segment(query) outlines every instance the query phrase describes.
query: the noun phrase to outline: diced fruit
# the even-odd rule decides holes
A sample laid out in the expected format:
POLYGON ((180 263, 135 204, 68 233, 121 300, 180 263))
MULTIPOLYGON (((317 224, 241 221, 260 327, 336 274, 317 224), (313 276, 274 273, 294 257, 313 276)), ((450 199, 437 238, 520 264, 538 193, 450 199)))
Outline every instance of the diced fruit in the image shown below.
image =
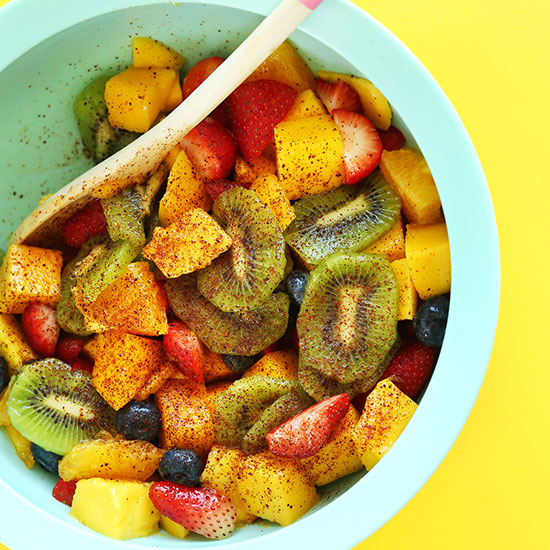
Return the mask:
POLYGON ((405 138, 400 130, 394 126, 390 126, 387 130, 379 130, 379 134, 382 141, 383 149, 388 151, 392 151, 400 149, 405 143, 405 138))
POLYGON ((380 163, 380 168, 386 179, 401 198, 403 210, 409 222, 419 224, 434 224, 442 221, 441 210, 441 201, 434 181, 429 168, 421 152, 415 149, 404 148, 396 151, 383 151, 380 163))
POLYGON ((337 109, 343 109, 357 113, 361 113, 362 107, 358 93, 348 84, 342 81, 332 82, 328 82, 320 79, 316 79, 316 91, 325 106, 330 113, 337 109))
POLYGON ((70 514, 91 529, 111 538, 122 540, 148 536, 158 531, 160 515, 149 498, 150 483, 135 481, 111 480, 93 478, 78 481, 74 496, 70 514))
POLYGON ((214 352, 204 346, 204 374, 206 383, 222 380, 230 378, 234 378, 234 373, 228 368, 221 355, 214 352))
POLYGON ((172 148, 168 153, 164 159, 163 162, 168 168, 170 170, 172 169, 176 161, 179 154, 181 153, 182 149, 178 143, 177 145, 172 148))
POLYGON ((286 526, 297 520, 313 507, 318 502, 319 498, 304 469, 296 461, 277 457, 267 452, 243 458, 238 471, 238 490, 246 509, 249 513, 267 520, 286 526))
POLYGON ((224 58, 216 56, 212 56, 201 60, 194 65, 188 72, 183 81, 183 96, 186 98, 219 67, 224 60, 224 58))
POLYGON ((62 456, 58 454, 48 451, 39 446, 32 442, 31 447, 31 452, 37 464, 45 471, 59 475, 59 461, 61 460, 62 456))
POLYGON ((408 423, 417 408, 416 403, 402 392, 389 380, 384 380, 379 383, 366 399, 365 406, 353 433, 357 452, 367 470, 372 469, 378 462, 391 448, 408 423))
MULTIPOLYGON (((224 380, 215 382, 206 386, 206 394, 204 397, 204 402, 207 406, 212 415, 214 410, 215 410, 217 397, 227 389, 232 384, 234 378, 230 380, 224 380)), ((1 419, 0 424, 1 426, 1 419)))
POLYGON ((366 249, 365 248, 365 253, 382 254, 386 256, 390 262, 400 259, 405 258, 405 235, 402 216, 399 216, 397 221, 388 232, 383 235, 366 249))
POLYGON ((222 179, 220 180, 215 180, 207 181, 205 185, 207 192, 212 199, 212 200, 216 200, 220 194, 226 191, 235 187, 243 187, 247 189, 250 189, 250 184, 242 184, 226 179, 222 179))
POLYGON ((60 287, 62 263, 62 255, 60 251, 21 245, 11 245, 8 250, 0 269, 0 313, 22 313, 27 305, 33 302, 39 302, 52 307, 56 305, 60 296, 60 287))
POLYGON ((176 221, 165 228, 155 228, 152 241, 143 250, 144 256, 154 262, 166 278, 173 278, 202 269, 211 264, 211 262, 231 246, 232 240, 216 221, 202 209, 196 208, 185 213, 176 221))
POLYGON ((346 415, 340 422, 335 429, 332 439, 321 448, 316 454, 301 461, 307 473, 310 480, 317 486, 325 485, 334 481, 344 476, 360 470, 363 466, 356 452, 353 436, 353 432, 359 419, 359 414, 352 405, 346 415))
POLYGON ((9 381, 8 365, 5 359, 1 356, 0 357, 0 392, 4 390, 4 388, 8 385, 9 381))
POLYGON ((21 324, 24 333, 33 350, 39 355, 43 357, 53 357, 60 332, 60 328, 57 322, 55 309, 38 302, 33 302, 26 307, 21 318, 21 324))
POLYGON ((290 350, 280 350, 271 352, 265 355, 260 359, 251 367, 247 371, 242 377, 245 378, 259 374, 271 378, 286 380, 297 380, 298 376, 298 357, 294 351, 290 350))
POLYGON ((236 520, 236 511, 230 500, 226 496, 211 488, 186 487, 172 482, 164 481, 153 484, 150 491, 150 498, 157 509, 165 516, 186 528, 208 538, 215 539, 222 539, 227 537, 234 531, 236 520))
POLYGON ((451 277, 450 251, 446 223, 441 223, 433 225, 423 226, 412 224, 407 225, 406 238, 406 257, 414 285, 421 299, 425 300, 433 296, 444 294, 450 291, 451 277))
POLYGON ((163 109, 164 112, 170 112, 176 108, 183 100, 182 88, 179 81, 179 78, 175 79, 169 92, 163 109))
POLYGON ((204 466, 202 459, 195 451, 188 449, 175 448, 166 451, 159 464, 158 469, 159 473, 163 480, 170 481, 188 486, 198 486, 200 483, 200 479, 204 466))
POLYGON ((286 195, 284 189, 279 185, 278 178, 274 175, 268 175, 256 179, 251 188, 257 194, 259 198, 270 210, 274 216, 281 231, 285 230, 295 217, 294 209, 286 195))
POLYGON ((160 527, 166 531, 174 537, 182 539, 187 537, 191 531, 185 528, 181 525, 173 521, 165 516, 161 515, 160 522, 160 527))
POLYGON ((5 360, 7 364, 9 376, 13 376, 24 363, 38 358, 35 353, 29 345, 16 319, 11 314, 0 313, 0 354, 5 360))
POLYGON ((351 75, 322 71, 318 71, 318 76, 323 80, 330 82, 335 82, 342 81, 350 85, 358 94, 363 108, 363 112, 376 128, 384 130, 388 129, 391 123, 392 113, 388 102, 378 89, 367 79, 351 75))
POLYGON ((238 156, 235 163, 235 183, 248 189, 256 179, 263 176, 276 175, 277 170, 276 165, 272 160, 262 155, 260 155, 251 162, 247 162, 243 157, 238 156))
POLYGON ((415 333, 420 342, 427 346, 431 346, 438 347, 442 345, 445 333, 449 308, 449 296, 446 294, 430 298, 424 302, 417 313, 414 318, 414 327, 415 333))
POLYGON ((275 128, 274 132, 279 182, 289 199, 293 200, 301 197, 323 193, 339 186, 345 182, 344 153, 344 145, 340 132, 329 114, 280 122, 275 128))
POLYGON ((312 89, 306 89, 297 95, 293 105, 286 115, 284 120, 289 121, 313 116, 326 115, 326 110, 323 105, 323 103, 312 89))
POLYGON ((151 442, 157 438, 160 429, 161 419, 160 413, 153 403, 146 401, 140 401, 132 400, 121 409, 117 413, 115 417, 115 425, 118 432, 128 440, 139 440, 151 442))
POLYGON ((72 365, 72 369, 75 370, 81 370, 87 372, 91 374, 93 373, 93 362, 88 361, 86 358, 82 357, 78 357, 72 365))
POLYGON ((84 346, 84 341, 78 338, 67 336, 69 337, 64 337, 58 340, 54 355, 55 357, 68 364, 72 365, 76 360, 84 346))
POLYGON ((24 437, 12 424, 5 427, 8 436, 15 449, 17 455, 23 462, 28 469, 32 469, 36 463, 31 451, 31 441, 24 437))
POLYGON ((164 384, 167 380, 176 377, 177 373, 183 377, 175 364, 167 358, 164 362, 156 368, 146 382, 136 393, 134 397, 136 400, 143 401, 158 391, 164 384))
POLYGON ((56 500, 69 506, 71 506, 73 501, 75 490, 76 492, 76 481, 71 481, 67 482, 61 479, 59 479, 54 487, 52 491, 52 495, 56 500))
POLYGON ((181 321, 175 320, 170 323, 168 331, 163 340, 164 346, 168 355, 176 364, 181 372, 191 379, 197 382, 204 382, 204 358, 203 345, 195 333, 181 321))
POLYGON ((399 294, 397 318, 399 320, 412 320, 414 317, 417 309, 418 301, 418 295, 415 289, 408 264, 406 258, 393 261, 391 265, 397 280, 399 287, 399 294))
POLYGON ((64 239, 67 244, 75 248, 80 248, 87 240, 96 235, 107 233, 107 223, 100 200, 94 200, 75 213, 67 220, 63 226, 62 233, 64 239))
POLYGON ((0 394, 0 426, 7 426, 11 424, 7 409, 7 401, 12 387, 16 377, 12 377, 8 382, 6 388, 3 388, 0 394))
POLYGON ((231 372, 235 374, 240 376, 256 362, 258 356, 249 356, 226 354, 222 354, 221 357, 224 363, 231 372))
POLYGON ((142 199, 141 194, 132 188, 122 190, 119 194, 101 200, 102 207, 107 223, 109 236, 112 241, 123 240, 127 241, 132 245, 138 247, 144 246, 146 238, 143 222, 145 211, 142 199))
POLYGON ((183 56, 173 49, 159 41, 149 37, 134 37, 132 40, 133 56, 133 66, 137 68, 165 68, 179 70, 184 64, 186 60, 183 56))

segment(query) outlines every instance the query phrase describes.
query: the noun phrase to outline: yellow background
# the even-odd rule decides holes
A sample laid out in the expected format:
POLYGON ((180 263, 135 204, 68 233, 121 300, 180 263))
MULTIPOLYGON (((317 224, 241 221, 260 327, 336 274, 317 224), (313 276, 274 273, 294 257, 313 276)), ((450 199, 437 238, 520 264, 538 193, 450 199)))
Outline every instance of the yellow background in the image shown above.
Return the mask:
POLYGON ((547 36, 550 19, 549 0, 463 0, 457 3, 444 0, 357 0, 359 4, 397 35, 422 61, 448 95, 468 129, 483 164, 494 201, 501 243, 502 265, 502 303, 494 351, 480 396, 458 441, 433 477, 403 511, 355 550, 414 550, 541 549, 550 547, 548 520, 550 488, 550 355, 547 347, 548 333, 547 310, 550 306, 548 203, 550 199, 548 169, 550 162, 550 84, 550 41, 547 36))

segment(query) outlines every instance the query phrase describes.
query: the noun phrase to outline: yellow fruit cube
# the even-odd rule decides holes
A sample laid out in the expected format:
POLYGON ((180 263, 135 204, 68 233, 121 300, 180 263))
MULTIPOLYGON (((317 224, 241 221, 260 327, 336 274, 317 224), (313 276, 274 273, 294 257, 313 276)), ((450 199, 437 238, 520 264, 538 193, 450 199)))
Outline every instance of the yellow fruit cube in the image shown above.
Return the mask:
POLYGON ((182 151, 182 149, 178 143, 177 145, 172 148, 165 157, 163 162, 166 164, 170 171, 172 169, 177 159, 177 158, 182 151))
POLYGON ((214 259, 231 247, 232 240, 210 215, 198 208, 189 211, 184 214, 175 222, 171 224, 166 228, 155 228, 153 238, 143 250, 143 255, 154 263, 166 278, 174 278, 203 268, 211 264, 214 259))
POLYGON ((307 89, 298 94, 293 105, 290 110, 285 116, 284 120, 296 120, 312 116, 326 115, 326 110, 321 100, 311 89, 307 89))
POLYGON ((0 313, 22 313, 27 305, 33 302, 39 302, 51 306, 55 306, 59 300, 61 274, 63 259, 60 251, 22 245, 10 245, 0 269, 0 313))
POLYGON ((295 217, 294 209, 286 195, 284 190, 279 184, 278 179, 274 174, 257 178, 251 188, 257 194, 259 198, 269 209, 275 218, 280 229, 283 231, 288 227, 295 217))
POLYGON ((417 310, 418 302, 418 295, 415 289, 408 264, 406 259, 402 258, 391 263, 392 268, 396 276, 399 287, 398 309, 397 316, 397 320, 412 320, 417 310))
POLYGON ((183 100, 183 92, 181 84, 178 77, 174 81, 170 89, 167 97, 166 102, 162 110, 165 112, 169 112, 175 109, 183 100))
POLYGON ((174 537, 182 539, 187 537, 191 532, 185 528, 181 525, 173 521, 167 517, 161 515, 160 520, 160 527, 166 531, 174 537))
POLYGON ((273 378, 285 380, 298 380, 298 355, 292 350, 277 350, 266 354, 251 367, 248 369, 242 377, 245 378, 258 374, 273 378))
POLYGON ((367 79, 355 76, 325 71, 318 71, 319 78, 331 82, 344 81, 349 85, 358 93, 363 109, 365 115, 374 125, 377 129, 387 130, 391 123, 392 113, 391 108, 387 100, 378 89, 378 88, 367 79))
POLYGON ((197 177, 191 162, 185 152, 181 151, 171 169, 168 179, 166 193, 162 198, 159 205, 159 220, 163 226, 167 226, 179 220, 184 214, 190 210, 198 208, 209 211, 212 205, 212 201, 205 188, 204 182, 197 177))
POLYGON ((248 456, 241 461, 238 471, 238 491, 248 513, 279 524, 283 526, 287 526, 297 520, 319 502, 319 497, 302 466, 295 460, 277 457, 268 452, 264 452, 259 454, 248 456))
POLYGON ((134 37, 132 40, 133 56, 133 66, 137 68, 165 68, 179 70, 185 64, 186 60, 183 56, 173 49, 159 41, 149 37, 134 37))
POLYGON ((405 236, 402 216, 399 216, 398 220, 390 230, 371 245, 364 251, 368 253, 381 254, 386 256, 390 262, 400 259, 405 257, 405 236))
POLYGON ((122 540, 148 536, 158 531, 159 527, 160 516, 149 497, 149 491, 151 484, 137 481, 109 480, 96 478, 77 481, 70 514, 91 529, 104 535, 115 539, 122 540))
POLYGON ((407 225, 406 236, 406 258, 414 286, 420 297, 424 300, 433 296, 449 292, 451 284, 451 273, 450 250, 446 224, 441 223, 432 225, 423 226, 412 224, 407 225))
POLYGON ((10 376, 13 376, 23 364, 30 360, 38 358, 27 342, 25 337, 16 319, 12 315, 2 313, 0 316, 0 355, 6 360, 8 367, 10 376))
POLYGON ((409 222, 420 224, 434 224, 442 221, 441 210, 441 201, 434 181, 428 166, 421 152, 415 149, 404 148, 396 151, 383 151, 380 163, 380 168, 384 177, 401 198, 403 210, 409 222))
POLYGON ((354 429, 359 419, 359 414, 352 405, 349 410, 336 429, 332 439, 325 445, 313 456, 301 460, 301 462, 307 472, 309 479, 317 486, 325 485, 344 476, 355 472, 361 469, 363 465, 355 449, 355 442, 353 436, 354 429))
POLYGON ((10 424, 5 427, 8 436, 15 449, 17 455, 23 462, 28 469, 32 469, 35 464, 35 460, 31 450, 31 442, 27 439, 10 424))
POLYGON ((7 401, 9 397, 10 392, 14 382, 15 382, 15 378, 12 378, 8 386, 4 389, 0 395, 0 426, 7 426, 11 425, 11 420, 7 411, 7 401))
POLYGON ((345 175, 343 159, 343 143, 341 135, 332 118, 328 115, 321 115, 297 120, 283 121, 276 126, 274 132, 279 183, 291 201, 305 196, 324 193, 345 183, 345 175))
POLYGON ((243 524, 253 522, 256 516, 248 512, 240 496, 237 484, 237 473, 241 462, 247 455, 239 449, 232 449, 216 445, 210 451, 201 479, 202 486, 213 488, 228 497, 236 509, 237 515, 237 524, 243 524))
POLYGON ((204 347, 204 378, 206 383, 222 380, 230 378, 234 378, 235 374, 229 369, 222 359, 220 355, 212 351, 205 346, 204 347))
POLYGON ((164 384, 168 380, 173 377, 179 371, 175 363, 167 359, 167 360, 156 368, 144 385, 136 393, 134 397, 137 400, 141 401, 145 400, 150 396, 156 393, 164 384))
POLYGON ((239 156, 236 158, 235 167, 235 181, 241 185, 249 184, 250 185, 258 178, 262 176, 272 175, 276 175, 277 170, 275 162, 268 158, 262 155, 261 155, 249 163, 243 158, 239 156))
POLYGON ((378 462, 391 448, 408 423, 417 408, 417 404, 400 390, 389 380, 380 381, 367 398, 363 412, 357 424, 353 433, 357 452, 367 470, 373 468, 378 462))

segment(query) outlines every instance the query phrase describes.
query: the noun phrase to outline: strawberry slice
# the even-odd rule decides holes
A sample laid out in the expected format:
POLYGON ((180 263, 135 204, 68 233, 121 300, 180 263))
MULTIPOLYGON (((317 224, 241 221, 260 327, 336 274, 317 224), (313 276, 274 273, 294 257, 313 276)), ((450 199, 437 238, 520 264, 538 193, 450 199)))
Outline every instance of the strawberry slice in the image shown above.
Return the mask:
POLYGON ((60 328, 57 322, 56 310, 44 304, 37 302, 33 302, 26 307, 21 318, 21 323, 23 331, 32 349, 39 355, 43 357, 53 357, 60 332, 60 328))
POLYGON ((193 380, 200 382, 204 381, 204 356, 203 345, 197 336, 189 327, 179 320, 174 320, 169 324, 169 328, 167 333, 163 339, 165 349, 168 355, 176 364, 181 372, 193 380))
POLYGON ((382 152, 382 142, 374 125, 363 115, 346 110, 336 109, 332 113, 335 122, 341 133, 344 144, 344 161, 346 176, 346 183, 350 185, 359 182, 367 176, 378 166, 382 152))
POLYGON ((266 437, 270 451, 276 455, 288 458, 306 458, 315 454, 329 441, 336 427, 348 412, 350 405, 349 394, 345 393, 331 397, 319 402, 291 418, 268 433, 266 437))
POLYGON ((180 144, 190 159, 199 177, 206 181, 222 179, 227 178, 232 169, 235 162, 237 153, 235 143, 230 133, 222 123, 212 117, 207 117, 185 136, 180 144))
POLYGON ((206 488, 190 487, 167 481, 155 482, 151 487, 149 495, 153 504, 159 511, 163 515, 187 529, 211 539, 222 539, 228 537, 234 530, 237 517, 235 507, 227 497, 213 488, 206 488))
POLYGON ((438 352, 438 348, 428 347, 416 341, 402 346, 395 355, 382 377, 382 379, 389 379, 404 393, 412 399, 414 399, 425 385, 434 369, 437 360, 438 352))
POLYGON ((59 479, 56 484, 53 488, 52 492, 52 496, 57 500, 71 507, 76 488, 76 480, 70 481, 64 481, 61 479, 59 479))
POLYGON ((83 347, 84 343, 83 341, 77 338, 68 336, 60 339, 57 343, 54 356, 67 364, 71 365, 75 362, 83 347))
POLYGON ((93 372, 94 363, 83 357, 79 357, 73 362, 72 366, 72 370, 80 370, 85 371, 90 373, 94 373, 93 372))
POLYGON ((297 93, 292 87, 277 81, 265 79, 261 79, 240 85, 228 98, 229 120, 230 127, 241 150, 245 159, 250 162, 259 157, 267 145, 273 137, 273 131, 275 127, 286 115, 294 103, 297 93))
POLYGON ((332 83, 320 79, 316 79, 316 91, 325 106, 330 113, 336 109, 344 109, 349 111, 358 112, 362 112, 362 107, 358 93, 348 84, 342 81, 332 83))
POLYGON ((220 66, 225 59, 217 56, 213 56, 201 60, 192 67, 184 78, 183 83, 183 97, 186 98, 220 66))
POLYGON ((205 186, 207 192, 213 200, 216 200, 219 195, 225 191, 237 187, 243 187, 249 189, 251 184, 248 182, 239 183, 226 179, 217 180, 206 182, 205 186))
POLYGON ((95 200, 82 208, 67 220, 64 225, 62 231, 63 238, 68 245, 77 248, 81 247, 83 243, 95 235, 107 233, 107 222, 101 204, 100 200, 95 200))
POLYGON ((383 149, 388 151, 392 151, 400 149, 404 144, 406 140, 401 131, 397 127, 391 126, 386 130, 378 130, 383 145, 383 149))

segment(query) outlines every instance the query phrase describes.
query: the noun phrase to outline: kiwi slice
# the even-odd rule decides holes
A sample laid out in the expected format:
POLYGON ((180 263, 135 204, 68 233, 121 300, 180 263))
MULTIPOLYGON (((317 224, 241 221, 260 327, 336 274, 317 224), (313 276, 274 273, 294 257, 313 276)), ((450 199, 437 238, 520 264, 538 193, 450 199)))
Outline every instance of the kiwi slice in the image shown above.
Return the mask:
POLYGON ((140 134, 114 128, 109 124, 107 106, 104 98, 106 82, 110 79, 110 75, 102 75, 84 88, 74 101, 73 109, 83 143, 93 160, 98 163, 120 150, 137 138, 140 134))
POLYGON ((399 289, 397 281, 387 257, 379 255, 338 252, 329 257, 310 273, 297 321, 297 328, 300 344, 299 373, 314 369, 326 377, 342 384, 363 383, 377 372, 397 338, 397 309, 399 289))
POLYGON ((122 240, 127 242, 132 246, 142 248, 145 244, 146 238, 143 221, 144 213, 141 194, 135 189, 129 188, 114 196, 101 200, 101 204, 104 212, 107 223, 109 236, 114 241, 122 240))
POLYGON ((252 356, 260 352, 283 336, 287 327, 290 301, 287 295, 283 293, 272 294, 258 309, 236 313, 223 312, 198 292, 194 275, 185 275, 177 279, 169 279, 164 287, 169 304, 176 315, 194 330, 204 344, 215 353, 252 356))
POLYGON ((285 240, 301 259, 311 266, 316 266, 326 257, 338 250, 358 251, 366 248, 389 230, 397 222, 400 212, 400 199, 378 170, 361 183, 351 186, 344 186, 324 194, 301 199, 294 203, 296 217, 284 233, 285 240))
POLYGON ((7 409, 12 425, 26 438, 48 451, 61 455, 68 453, 74 445, 84 440, 93 438, 101 431, 114 432, 114 411, 102 398, 93 387, 90 374, 81 370, 72 370, 70 366, 57 359, 52 358, 36 361, 22 367, 11 390, 7 403, 7 409))
POLYGON ((255 192, 241 187, 235 187, 224 192, 214 201, 212 212, 213 216, 232 239, 232 245, 229 250, 217 258, 208 266, 198 272, 197 280, 200 293, 211 301, 216 307, 225 312, 251 311, 258 308, 269 298, 283 278, 286 261, 284 239, 276 221, 269 209, 261 202, 255 192))

